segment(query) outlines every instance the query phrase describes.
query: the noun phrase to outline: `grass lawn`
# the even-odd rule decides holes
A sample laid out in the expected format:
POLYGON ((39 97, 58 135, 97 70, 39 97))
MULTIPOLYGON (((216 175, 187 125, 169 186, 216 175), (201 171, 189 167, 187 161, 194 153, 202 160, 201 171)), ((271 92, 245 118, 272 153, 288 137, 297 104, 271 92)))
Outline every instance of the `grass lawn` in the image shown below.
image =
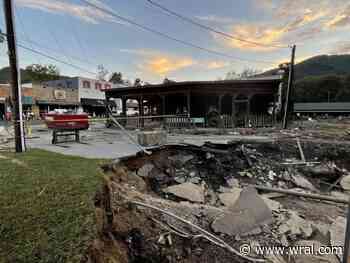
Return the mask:
POLYGON ((24 262, 28 263, 49 262, 79 262, 89 240, 94 234, 94 215, 93 198, 102 179, 102 174, 99 169, 99 165, 108 161, 67 156, 40 150, 32 150, 22 154, 8 153, 0 153, 0 262, 24 262))

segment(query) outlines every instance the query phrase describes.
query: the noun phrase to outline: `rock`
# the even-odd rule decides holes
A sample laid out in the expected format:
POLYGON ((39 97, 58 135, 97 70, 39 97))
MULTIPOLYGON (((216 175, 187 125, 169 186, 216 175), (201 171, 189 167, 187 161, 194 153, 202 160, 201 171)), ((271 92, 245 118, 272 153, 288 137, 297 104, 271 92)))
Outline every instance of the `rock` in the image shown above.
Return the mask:
POLYGON ((348 175, 344 177, 340 182, 341 187, 345 190, 348 191, 350 191, 350 175, 348 175))
POLYGON ((173 179, 178 183, 181 184, 186 182, 186 178, 183 176, 178 176, 173 179))
POLYGON ((287 187, 286 183, 282 181, 278 181, 278 183, 277 184, 279 188, 287 188, 287 187))
POLYGON ((226 181, 227 185, 232 188, 234 187, 238 187, 240 186, 239 181, 239 180, 235 178, 231 178, 227 180, 226 181))
POLYGON ((216 205, 218 201, 218 197, 216 193, 210 188, 208 190, 207 188, 206 196, 205 196, 207 201, 206 203, 212 206, 216 206, 216 205))
POLYGON ((296 253, 293 257, 295 263, 327 263, 339 263, 337 257, 333 254, 324 253, 320 253, 316 254, 316 252, 320 250, 321 247, 326 247, 318 241, 314 240, 300 240, 302 241, 297 241, 294 245, 295 247, 299 247, 300 249, 300 253, 296 253), (315 253, 312 252, 314 251, 315 253))
POLYGON ((270 208, 271 211, 278 212, 282 207, 282 206, 279 202, 275 201, 263 196, 260 197, 264 200, 264 201, 266 205, 270 208))
POLYGON ((317 190, 306 178, 299 174, 295 174, 291 176, 293 182, 296 186, 313 191, 317 191, 317 190))
POLYGON ((273 181, 277 175, 274 171, 270 170, 268 174, 268 176, 269 180, 273 181))
POLYGON ((171 186, 164 189, 163 192, 172 194, 183 199, 194 202, 203 203, 204 201, 204 191, 202 187, 189 182, 185 183, 184 183, 177 185, 171 186))
POLYGON ((219 198, 222 204, 225 206, 229 207, 235 204, 235 203, 238 199, 242 190, 243 189, 237 188, 233 188, 235 189, 230 189, 230 192, 226 192, 226 193, 219 194, 219 198))
POLYGON ((227 211, 222 215, 216 218, 211 225, 212 228, 215 232, 227 234, 233 236, 244 234, 252 231, 264 224, 268 224, 272 222, 272 212, 262 199, 258 194, 255 188, 247 187, 241 191, 240 195, 238 199, 235 204, 229 207, 227 211))
POLYGON ((208 152, 206 154, 206 159, 211 159, 215 157, 215 155, 208 152))
POLYGON ((145 164, 145 165, 138 169, 137 174, 141 177, 148 177, 150 172, 151 172, 154 167, 154 165, 152 164, 145 164))
POLYGON ((198 173, 197 171, 191 171, 189 174, 190 177, 196 177, 198 173))
POLYGON ((143 146, 151 146, 162 145, 167 143, 167 131, 157 130, 155 131, 142 131, 137 134, 138 143, 143 146))
MULTIPOLYGON (((335 221, 332 224, 329 230, 330 234, 330 242, 332 246, 344 246, 345 237, 346 227, 346 219, 343 217, 337 217, 335 221)), ((341 259, 342 258, 342 254, 337 256, 341 259)))
POLYGON ((243 177, 245 176, 251 178, 253 177, 253 173, 252 175, 251 173, 247 171, 242 171, 244 172, 238 172, 239 175, 243 177))
POLYGON ((169 156, 168 159, 180 164, 181 165, 183 165, 194 158, 194 156, 192 155, 185 155, 179 154, 177 155, 169 156))
POLYGON ((286 222, 282 223, 279 227, 279 230, 280 234, 299 235, 304 236, 302 237, 307 238, 311 236, 313 232, 312 226, 310 222, 300 217, 297 212, 293 211, 289 211, 289 218, 286 222))
POLYGON ((225 186, 220 186, 218 190, 219 193, 228 193, 232 191, 232 188, 224 187, 225 186))
POLYGON ((193 178, 189 178, 188 181, 189 182, 196 184, 200 184, 201 180, 201 178, 197 177, 191 177, 193 178))

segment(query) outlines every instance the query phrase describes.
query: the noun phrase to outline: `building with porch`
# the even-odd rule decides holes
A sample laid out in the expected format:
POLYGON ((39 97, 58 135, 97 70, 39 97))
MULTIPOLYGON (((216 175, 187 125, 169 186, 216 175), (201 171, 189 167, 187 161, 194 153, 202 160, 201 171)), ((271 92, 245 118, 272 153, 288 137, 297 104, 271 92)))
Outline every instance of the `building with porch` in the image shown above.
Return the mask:
POLYGON ((40 118, 46 113, 53 110, 58 109, 77 110, 80 104, 78 96, 78 89, 73 86, 61 85, 55 85, 48 82, 42 83, 33 83, 33 95, 35 102, 33 106, 33 112, 36 118, 40 118))
POLYGON ((197 81, 171 82, 162 84, 138 86, 106 90, 106 99, 116 98, 122 100, 122 113, 126 116, 127 109, 126 104, 127 100, 134 100, 138 101, 139 111, 139 116, 146 116, 145 111, 149 115, 160 115, 183 116, 193 120, 203 119, 206 127, 237 127, 268 126, 273 125, 276 120, 276 109, 281 107, 281 89, 282 77, 278 75, 265 77, 237 80, 207 81, 197 81))

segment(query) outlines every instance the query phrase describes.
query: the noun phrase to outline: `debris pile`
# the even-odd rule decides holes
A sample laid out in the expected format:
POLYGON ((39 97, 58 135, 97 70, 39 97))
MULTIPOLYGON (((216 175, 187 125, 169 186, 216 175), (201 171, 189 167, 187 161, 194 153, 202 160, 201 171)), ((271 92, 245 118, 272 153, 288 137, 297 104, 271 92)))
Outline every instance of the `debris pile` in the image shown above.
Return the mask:
POLYGON ((186 145, 165 146, 155 150, 151 156, 135 156, 116 161, 104 167, 106 183, 102 192, 97 194, 95 202, 99 236, 93 243, 89 251, 88 262, 260 262, 321 262, 340 262, 341 253, 334 255, 296 255, 292 257, 285 255, 259 254, 253 249, 248 253, 241 253, 240 246, 249 244, 251 248, 261 246, 286 246, 311 244, 315 247, 344 243, 346 204, 350 187, 350 175, 347 171, 350 158, 350 150, 345 146, 325 145, 309 143, 298 143, 294 141, 253 143, 234 142, 227 144, 219 144, 207 143, 202 146, 186 145))

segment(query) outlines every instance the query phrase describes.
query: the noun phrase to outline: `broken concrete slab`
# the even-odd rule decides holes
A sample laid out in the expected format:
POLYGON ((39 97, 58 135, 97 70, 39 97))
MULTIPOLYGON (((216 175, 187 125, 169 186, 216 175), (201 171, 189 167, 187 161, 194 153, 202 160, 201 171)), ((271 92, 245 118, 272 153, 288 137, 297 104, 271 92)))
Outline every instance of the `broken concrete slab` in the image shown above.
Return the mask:
POLYGON ((278 212, 281 208, 282 210, 282 206, 281 203, 278 202, 274 200, 272 200, 264 196, 261 196, 261 197, 264 201, 266 205, 270 208, 271 211, 278 212))
POLYGON ((147 177, 154 167, 154 165, 149 163, 146 164, 142 166, 142 167, 138 169, 137 174, 141 177, 147 177))
POLYGON ((299 235, 305 238, 307 238, 311 236, 313 232, 312 223, 300 217, 296 211, 289 211, 289 218, 286 222, 282 223, 279 227, 279 230, 280 234, 286 234, 295 236, 299 236, 299 235))
POLYGON ((350 191, 350 175, 346 175, 348 176, 344 176, 340 182, 341 187, 345 190, 348 191, 350 191))
POLYGON ((229 207, 227 212, 214 220, 211 226, 214 231, 218 233, 222 233, 227 234, 233 236, 244 234, 252 231, 262 225, 271 223, 273 219, 272 216, 272 212, 262 199, 258 194, 255 188, 247 187, 242 190, 238 199, 233 206, 229 207))
POLYGON ((147 147, 148 146, 152 146, 163 145, 167 143, 167 132, 165 131, 160 130, 156 130, 154 131, 142 131, 137 134, 138 143, 143 146, 147 147))
POLYGON ((238 199, 242 190, 241 188, 233 188, 228 190, 230 190, 231 191, 220 194, 219 195, 220 202, 225 206, 229 207, 235 204, 235 203, 238 199))
POLYGON ((197 185, 189 182, 185 183, 184 183, 177 185, 171 186, 164 189, 163 188, 163 192, 172 194, 183 199, 194 202, 203 203, 204 201, 204 191, 203 187, 197 185))
POLYGON ((291 175, 292 180, 295 185, 304 189, 307 189, 313 191, 317 191, 317 190, 312 183, 311 183, 303 176, 299 174, 293 174, 295 175, 291 175))
POLYGON ((326 253, 324 254, 319 253, 317 254, 312 252, 315 251, 319 251, 321 247, 325 247, 325 245, 315 240, 300 240, 302 241, 297 241, 294 245, 295 247, 299 247, 301 249, 300 253, 296 253, 296 255, 294 255, 294 262, 297 263, 321 263, 319 262, 326 263, 339 263, 339 261, 335 255, 326 253))

